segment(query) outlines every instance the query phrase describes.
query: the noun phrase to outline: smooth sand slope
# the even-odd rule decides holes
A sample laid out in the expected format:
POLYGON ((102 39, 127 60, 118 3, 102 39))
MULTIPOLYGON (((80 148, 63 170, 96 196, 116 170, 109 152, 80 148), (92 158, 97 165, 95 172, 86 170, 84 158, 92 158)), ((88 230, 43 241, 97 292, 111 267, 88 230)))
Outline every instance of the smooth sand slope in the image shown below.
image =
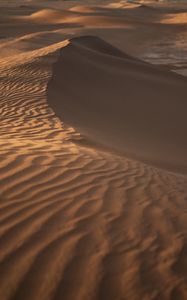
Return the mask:
MULTIPOLYGON (((161 24, 169 14, 176 14, 176 8, 139 6, 122 3, 96 3, 92 4, 59 1, 35 2, 11 8, 12 2, 0 9, 2 16, 0 20, 0 122, 0 300, 183 300, 187 299, 187 211, 186 142, 185 134, 187 127, 185 119, 186 107, 186 78, 165 70, 170 69, 185 70, 185 41, 186 28, 184 24, 161 24), (49 16, 54 8, 61 14, 72 15, 73 10, 84 16, 81 24, 69 22, 54 24, 55 18, 49 16), (140 60, 144 57, 164 67, 155 67, 140 60), (153 10, 152 19, 143 18, 149 10, 153 10), (99 23, 91 25, 90 17, 94 20, 99 15, 99 23), (49 11, 47 24, 44 11, 47 6, 49 11), (31 20, 36 13, 44 19, 31 20), (89 11, 89 20, 85 21, 85 12, 89 11), (180 55, 176 52, 180 44, 180 55), (163 63, 163 57, 167 58, 167 63, 163 63)), ((178 7, 177 14, 185 9, 178 7)))
POLYGON ((187 146, 186 135, 187 125, 186 121, 187 101, 187 79, 179 75, 137 60, 123 53, 97 37, 84 37, 72 39, 66 47, 62 49, 60 57, 54 66, 52 78, 48 86, 47 93, 49 103, 59 117, 66 122, 74 126, 87 137, 100 143, 122 152, 150 162, 162 166, 166 165, 170 168, 187 171, 187 146))

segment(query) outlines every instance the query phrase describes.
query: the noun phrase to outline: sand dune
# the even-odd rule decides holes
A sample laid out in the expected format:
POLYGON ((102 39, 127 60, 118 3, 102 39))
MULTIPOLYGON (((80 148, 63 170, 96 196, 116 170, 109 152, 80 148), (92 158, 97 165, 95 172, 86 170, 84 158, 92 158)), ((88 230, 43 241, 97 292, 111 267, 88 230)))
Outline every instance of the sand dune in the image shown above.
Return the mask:
MULTIPOLYGON (((185 300, 187 296, 187 264, 186 257, 187 199, 185 115, 186 109, 186 78, 140 60, 142 54, 151 49, 152 38, 159 44, 160 29, 178 43, 178 33, 185 34, 184 27, 163 24, 155 27, 152 23, 161 22, 169 12, 154 13, 156 18, 146 27, 142 22, 133 22, 132 10, 137 8, 137 18, 143 19, 144 9, 130 4, 108 3, 89 5, 92 19, 99 17, 100 23, 88 26, 83 18, 80 28, 76 22, 68 27, 60 23, 54 24, 56 16, 52 17, 54 10, 61 18, 63 13, 59 7, 66 11, 79 4, 72 1, 31 2, 20 8, 21 0, 14 9, 12 2, 1 10, 5 18, 0 20, 0 36, 3 36, 0 46, 0 181, 0 300, 105 300, 175 300, 185 300), (116 26, 116 22, 107 23, 101 18, 114 16, 120 24, 118 17, 120 5, 122 17, 127 14, 132 26, 116 26), (37 21, 30 21, 34 13, 37 21), (45 19, 47 5, 48 24, 45 19), (119 9, 108 9, 115 6, 119 9), (139 53, 135 59, 134 53, 139 53)), ((80 17, 90 17, 82 8, 87 5, 80 2, 80 17)))
POLYGON ((187 25, 187 13, 185 12, 184 13, 172 14, 168 14, 166 19, 165 17, 164 23, 169 24, 183 24, 187 25))
POLYGON ((60 23, 65 22, 66 19, 74 16, 74 14, 68 11, 62 11, 51 9, 42 9, 31 14, 30 16, 26 16, 22 17, 22 20, 27 20, 31 22, 52 23, 60 23))

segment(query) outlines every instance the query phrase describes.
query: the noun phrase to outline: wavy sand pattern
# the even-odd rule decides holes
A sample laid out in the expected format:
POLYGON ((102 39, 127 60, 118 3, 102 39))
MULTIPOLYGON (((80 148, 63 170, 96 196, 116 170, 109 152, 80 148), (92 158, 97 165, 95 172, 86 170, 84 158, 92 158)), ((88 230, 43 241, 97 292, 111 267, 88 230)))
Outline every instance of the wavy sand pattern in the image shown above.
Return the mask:
MULTIPOLYGON (((26 12, 32 14, 40 10, 33 4, 31 8, 20 7, 14 10, 3 8, 10 18, 6 26, 1 20, 0 29, 7 34, 0 46, 1 57, 0 62, 0 116, 1 120, 0 137, 0 300, 7 300, 138 300, 187 299, 187 186, 185 154, 177 159, 176 153, 184 151, 186 144, 182 130, 179 126, 173 134, 175 139, 181 138, 175 152, 170 153, 158 163, 157 158, 147 145, 144 149, 151 154, 147 159, 138 153, 142 146, 137 142, 140 135, 141 125, 135 135, 136 156, 140 158, 136 160, 128 148, 131 158, 117 153, 115 145, 130 146, 123 140, 122 144, 101 126, 101 133, 90 116, 99 115, 96 90, 102 92, 108 113, 110 106, 106 103, 113 100, 106 96, 102 87, 94 86, 91 94, 87 91, 96 81, 86 83, 85 72, 93 74, 93 70, 100 68, 101 79, 114 72, 120 81, 114 85, 112 91, 134 77, 141 67, 143 85, 152 76, 154 85, 162 81, 163 74, 168 78, 181 96, 179 100, 184 102, 186 78, 139 61, 143 52, 140 44, 140 54, 138 59, 129 56, 104 42, 101 37, 110 42, 115 41, 116 35, 107 36, 106 26, 120 35, 121 31, 116 31, 116 19, 112 25, 104 20, 98 33, 99 39, 94 37, 88 38, 68 39, 73 35, 95 35, 95 25, 89 29, 75 29, 75 24, 69 29, 60 25, 54 28, 53 17, 48 25, 40 19, 40 26, 27 20, 26 12), (75 110, 69 108, 67 100, 72 94, 80 101, 75 110), (15 27, 23 19, 30 23, 20 27, 19 33, 15 36, 15 27), (123 59, 129 64, 129 73, 125 75, 127 81, 123 79, 125 67, 123 59), (86 104, 85 99, 93 104, 91 115, 86 104), (61 85, 54 89, 54 78, 61 85), (88 111, 85 118, 81 117, 84 109, 88 111), (54 110, 59 115, 60 119, 55 115, 54 110), (168 159, 166 166, 163 161, 168 159), (130 73, 133 67, 135 73, 130 73), (154 167, 155 164, 162 168, 154 167)), ((75 9, 70 4, 69 15, 73 11, 84 14, 89 11, 101 17, 108 14, 109 9, 115 16, 117 7, 112 3, 100 8, 81 6, 75 9)), ((133 25, 132 11, 128 11, 129 4, 123 6, 122 14, 127 14, 133 25)), ((184 107, 179 105, 176 114, 180 119, 184 112, 184 107)), ((114 122, 114 129, 120 128, 118 138, 123 139, 120 124, 114 122)), ((136 37, 132 35, 132 39, 127 46, 128 55, 136 37)), ((135 4, 130 9, 137 9, 136 19, 141 14, 135 4)), ((150 34, 142 26, 141 30, 149 39, 150 34)), ((177 95, 167 90, 175 102, 177 95)), ((164 9, 153 23, 166 13, 164 9)), ((182 118, 174 124, 184 125, 182 118)), ((109 122, 103 112, 103 122, 109 122)), ((146 138, 152 138, 150 125, 150 137, 147 132, 146 138)), ((128 29, 129 22, 122 21, 128 29)), ((119 94, 114 101, 118 105, 119 94)), ((55 9, 62 4, 54 3, 55 9)), ((139 7, 140 11, 144 11, 145 7, 139 7)), ((125 43, 120 49, 124 51, 125 43)), ((129 121, 128 130, 132 126, 129 121)), ((110 93, 110 85, 107 88, 110 93)))

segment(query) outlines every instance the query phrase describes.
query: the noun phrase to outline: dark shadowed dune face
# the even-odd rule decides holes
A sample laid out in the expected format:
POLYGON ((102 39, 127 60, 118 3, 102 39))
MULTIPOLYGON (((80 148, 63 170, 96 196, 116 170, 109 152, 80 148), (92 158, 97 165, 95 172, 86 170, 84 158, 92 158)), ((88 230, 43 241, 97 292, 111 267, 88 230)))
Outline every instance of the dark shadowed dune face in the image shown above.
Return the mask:
POLYGON ((70 40, 69 44, 61 50, 58 60, 53 67, 53 74, 47 89, 48 102, 58 116, 64 121, 77 128, 83 134, 91 139, 95 139, 96 142, 151 163, 159 165, 164 164, 171 169, 180 169, 187 170, 187 142, 186 138, 187 126, 186 112, 187 108, 187 79, 181 76, 138 60, 124 53, 96 37, 81 37, 70 40))

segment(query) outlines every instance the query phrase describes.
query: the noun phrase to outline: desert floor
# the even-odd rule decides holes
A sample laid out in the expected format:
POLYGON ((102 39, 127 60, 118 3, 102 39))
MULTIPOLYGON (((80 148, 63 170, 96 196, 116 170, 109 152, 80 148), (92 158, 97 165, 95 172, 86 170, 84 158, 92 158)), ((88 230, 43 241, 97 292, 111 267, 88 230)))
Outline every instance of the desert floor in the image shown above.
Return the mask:
POLYGON ((114 2, 104 1, 0 1, 0 230, 0 300, 187 300, 187 118, 187 4, 149 3, 134 4, 123 1, 114 2))

